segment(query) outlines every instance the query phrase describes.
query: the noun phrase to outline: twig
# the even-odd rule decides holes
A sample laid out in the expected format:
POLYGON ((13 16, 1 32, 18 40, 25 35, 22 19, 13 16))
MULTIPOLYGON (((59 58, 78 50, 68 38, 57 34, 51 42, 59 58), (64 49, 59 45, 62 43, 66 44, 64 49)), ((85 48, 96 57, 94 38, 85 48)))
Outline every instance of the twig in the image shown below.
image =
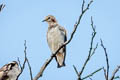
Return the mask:
POLYGON ((91 24, 93 31, 91 40, 89 53, 87 58, 80 72, 79 71, 79 76, 81 76, 86 66, 86 65, 90 59, 91 57, 95 52, 95 51, 97 48, 98 44, 96 44, 96 48, 95 47, 93 52, 92 53, 93 45, 93 41, 95 37, 96 33, 95 28, 94 29, 93 25, 94 27, 92 18, 91 16, 91 24))
POLYGON ((86 79, 92 76, 103 69, 104 68, 100 68, 96 70, 85 77, 82 78, 82 80, 86 79))
POLYGON ((19 57, 18 58, 17 57, 18 63, 21 69, 22 69, 21 63, 19 59, 19 57))
POLYGON ((84 9, 85 0, 83 0, 82 7, 82 13, 84 9))
POLYGON ((97 42, 95 49, 94 47, 93 51, 90 56, 91 58, 95 53, 95 52, 98 47, 98 43, 97 42))
POLYGON ((28 59, 26 55, 27 55, 27 51, 26 53, 27 48, 26 43, 26 39, 25 41, 25 45, 24 43, 25 50, 24 50, 26 61, 28 64, 29 69, 30 73, 31 80, 33 80, 32 74, 32 70, 28 59))
POLYGON ((119 71, 120 67, 119 65, 114 71, 111 78, 109 79, 112 80, 115 78, 115 74, 119 71))
MULTIPOLYGON (((25 64, 27 60, 26 51, 27 47, 26 46, 26 41, 25 39, 24 48, 25 46, 24 52, 25 56, 24 61, 22 67, 20 64, 21 71, 19 75, 17 76, 17 80, 18 80, 19 77, 22 73, 25 67, 25 64)), ((19 64, 20 62, 19 57, 18 59, 19 64)))
POLYGON ((19 65, 21 69, 21 71, 19 75, 17 76, 17 80, 18 80, 19 76, 22 74, 25 67, 26 61, 28 64, 28 65, 30 73, 31 80, 33 80, 31 67, 27 57, 27 51, 26 53, 27 48, 26 44, 26 40, 25 39, 24 48, 25 46, 24 51, 25 56, 24 61, 22 66, 20 63, 19 57, 18 59, 19 65))
POLYGON ((0 4, 0 13, 5 6, 4 4, 0 4))
POLYGON ((93 43, 96 33, 95 26, 94 28, 92 17, 91 18, 91 23, 92 29, 93 31, 91 40, 90 44, 90 48, 88 56, 84 63, 82 68, 80 72, 78 74, 78 72, 75 66, 73 66, 75 71, 78 76, 78 80, 82 80, 87 78, 93 75, 102 69, 101 67, 99 70, 98 70, 85 77, 81 79, 81 76, 87 64, 90 59, 94 54, 98 46, 98 43, 97 43, 95 48, 93 50, 93 43))
POLYGON ((113 78, 115 79, 120 79, 120 76, 116 76, 116 77, 113 78))
MULTIPOLYGON (((109 76, 109 62, 107 52, 105 47, 104 47, 102 39, 101 40, 101 45, 104 50, 106 59, 107 67, 107 72, 105 76, 106 76, 106 80, 108 80, 109 76)), ((104 71, 105 73, 105 70, 104 71)))
POLYGON ((106 80, 107 80, 106 70, 103 66, 104 75, 106 80))
POLYGON ((73 67, 78 77, 78 80, 80 79, 79 73, 74 65, 73 66, 73 67))
POLYGON ((27 60, 27 61, 30 73, 31 80, 33 80, 32 71, 31 66, 28 59, 27 60))
POLYGON ((93 79, 89 77, 90 80, 91 80, 93 79))
MULTIPOLYGON (((75 23, 74 28, 69 40, 67 41, 61 46, 59 48, 56 52, 51 55, 50 59, 47 59, 45 63, 43 65, 38 73, 34 78, 34 80, 38 80, 42 75, 44 71, 53 58, 54 56, 55 58, 55 56, 59 51, 59 50, 65 46, 69 43, 70 43, 74 35, 74 33, 75 33, 78 26, 79 25, 83 15, 89 8, 90 4, 94 1, 92 0, 91 0, 88 5, 86 9, 84 9, 82 13, 81 13, 77 22, 75 23)), ((83 5, 83 7, 84 7, 84 6, 83 5)))

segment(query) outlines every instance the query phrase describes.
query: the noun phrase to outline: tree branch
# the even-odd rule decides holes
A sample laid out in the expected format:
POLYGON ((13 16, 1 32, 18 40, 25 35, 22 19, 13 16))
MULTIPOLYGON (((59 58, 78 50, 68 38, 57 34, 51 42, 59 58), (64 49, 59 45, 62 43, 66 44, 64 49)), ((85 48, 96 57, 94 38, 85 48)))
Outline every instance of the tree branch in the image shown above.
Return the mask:
POLYGON ((19 59, 18 57, 18 59, 19 65, 21 69, 21 71, 19 75, 17 76, 17 80, 18 80, 19 76, 22 74, 25 67, 26 61, 28 64, 28 65, 30 73, 31 80, 33 80, 31 67, 29 61, 27 57, 27 51, 26 53, 27 48, 26 43, 26 39, 24 45, 25 49, 24 47, 24 52, 25 56, 24 61, 22 67, 19 59))
POLYGON ((79 72, 78 72, 76 67, 73 65, 73 67, 78 77, 78 80, 80 80, 79 72))
POLYGON ((82 80, 86 79, 92 76, 103 69, 104 68, 100 68, 96 70, 85 77, 82 78, 82 80))
POLYGON ((91 24, 93 31, 91 40, 89 53, 87 58, 80 72, 79 73, 80 78, 82 74, 86 66, 86 65, 90 59, 93 54, 94 54, 96 49, 97 49, 98 45, 97 43, 96 46, 93 51, 92 53, 93 45, 93 43, 96 33, 93 23, 92 16, 91 18, 91 24))
MULTIPOLYGON (((42 75, 44 71, 48 65, 59 51, 59 50, 65 46, 70 43, 73 37, 75 32, 76 32, 78 25, 79 25, 83 15, 89 8, 89 7, 93 1, 94 0, 91 0, 88 5, 87 8, 83 10, 79 17, 78 21, 75 23, 74 28, 71 35, 69 40, 67 41, 61 46, 59 48, 56 52, 51 55, 50 59, 47 59, 45 63, 43 65, 38 73, 34 78, 34 80, 38 80, 42 75)), ((83 4, 84 4, 84 3, 83 2, 83 4)), ((84 6, 83 5, 83 7, 84 7, 84 6)))
POLYGON ((112 80, 115 78, 115 74, 119 71, 120 67, 119 65, 114 71, 111 78, 109 79, 112 80))
POLYGON ((31 80, 33 80, 32 71, 31 66, 27 57, 28 68, 29 66, 30 76, 31 80))
POLYGON ((101 40, 101 45, 104 50, 106 59, 107 67, 107 74, 105 68, 104 71, 105 74, 104 74, 106 78, 106 80, 108 80, 109 76, 109 62, 107 52, 105 47, 104 47, 102 39, 101 40))
POLYGON ((26 45, 26 41, 25 39, 24 48, 25 46, 24 52, 25 56, 24 61, 22 65, 23 66, 21 66, 19 58, 18 57, 18 61, 20 65, 21 71, 19 75, 17 76, 17 80, 18 80, 19 76, 22 74, 25 67, 25 64, 27 60, 26 52, 27 46, 26 45))
POLYGON ((4 4, 0 4, 0 13, 5 6, 4 4))
POLYGON ((120 79, 120 76, 116 76, 116 77, 113 78, 115 79, 120 79))

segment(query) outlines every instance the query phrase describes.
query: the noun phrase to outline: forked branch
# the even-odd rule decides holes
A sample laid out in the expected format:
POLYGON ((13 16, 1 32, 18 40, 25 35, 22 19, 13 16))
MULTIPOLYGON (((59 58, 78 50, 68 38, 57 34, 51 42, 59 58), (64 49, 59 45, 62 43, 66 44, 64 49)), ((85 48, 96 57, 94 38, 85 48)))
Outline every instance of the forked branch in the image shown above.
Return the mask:
POLYGON ((26 49, 27 51, 26 41, 25 39, 24 48, 25 46, 24 52, 25 56, 23 64, 21 65, 19 58, 18 59, 19 65, 21 69, 21 71, 19 75, 17 76, 17 80, 18 80, 19 76, 22 74, 25 67, 26 61, 27 63, 29 68, 31 80, 33 80, 32 74, 32 70, 28 59, 27 57, 27 53, 26 49))

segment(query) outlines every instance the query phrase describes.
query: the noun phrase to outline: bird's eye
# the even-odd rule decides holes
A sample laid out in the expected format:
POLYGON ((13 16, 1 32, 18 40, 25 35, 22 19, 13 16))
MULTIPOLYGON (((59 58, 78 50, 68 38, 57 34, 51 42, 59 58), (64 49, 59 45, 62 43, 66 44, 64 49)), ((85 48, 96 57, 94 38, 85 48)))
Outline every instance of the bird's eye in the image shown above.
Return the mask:
POLYGON ((15 64, 13 63, 11 63, 11 66, 15 66, 15 64))
POLYGON ((47 18, 50 19, 50 17, 47 18))

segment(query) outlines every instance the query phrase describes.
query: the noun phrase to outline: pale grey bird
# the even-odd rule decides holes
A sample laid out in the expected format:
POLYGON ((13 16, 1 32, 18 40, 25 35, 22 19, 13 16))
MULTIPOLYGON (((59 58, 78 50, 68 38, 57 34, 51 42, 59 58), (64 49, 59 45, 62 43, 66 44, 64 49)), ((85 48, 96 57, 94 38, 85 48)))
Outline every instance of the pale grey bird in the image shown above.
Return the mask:
MULTIPOLYGON (((54 16, 50 15, 46 16, 44 20, 43 19, 43 23, 45 20, 48 24, 47 39, 47 41, 52 53, 55 53, 58 48, 67 40, 67 35, 66 37, 67 33, 66 35, 66 30, 57 23, 57 21, 54 16)), ((64 47, 57 53, 55 58, 57 62, 58 66, 58 68, 64 66, 65 66, 65 62, 66 50, 66 46, 64 47)))
POLYGON ((17 80, 17 77, 21 71, 19 68, 19 66, 17 62, 15 61, 12 62, 5 65, 1 68, 0 69, 0 80, 17 80))

